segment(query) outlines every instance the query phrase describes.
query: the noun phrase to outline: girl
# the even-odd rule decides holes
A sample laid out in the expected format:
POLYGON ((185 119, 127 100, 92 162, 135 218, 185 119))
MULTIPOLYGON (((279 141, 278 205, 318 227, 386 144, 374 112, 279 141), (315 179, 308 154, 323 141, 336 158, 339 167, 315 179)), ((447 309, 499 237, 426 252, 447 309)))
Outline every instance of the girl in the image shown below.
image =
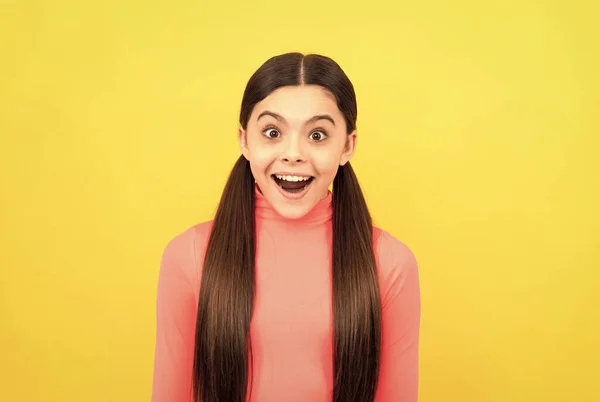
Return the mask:
POLYGON ((355 151, 357 107, 353 86, 338 64, 326 56, 290 53, 270 58, 252 75, 243 94, 238 135, 241 153, 226 184, 214 220, 197 225, 174 238, 167 246, 162 259, 157 296, 157 327, 152 401, 157 402, 326 402, 417 402, 417 377, 420 304, 417 262, 409 249, 384 230, 374 227, 358 182, 349 162, 355 151))

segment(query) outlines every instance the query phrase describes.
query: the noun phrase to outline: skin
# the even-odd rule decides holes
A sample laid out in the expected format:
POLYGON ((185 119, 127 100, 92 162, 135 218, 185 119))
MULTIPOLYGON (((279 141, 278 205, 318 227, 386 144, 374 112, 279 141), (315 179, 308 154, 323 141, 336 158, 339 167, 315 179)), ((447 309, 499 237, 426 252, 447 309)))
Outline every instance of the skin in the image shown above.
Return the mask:
POLYGON ((347 163, 355 152, 357 136, 356 129, 348 135, 345 121, 332 94, 322 87, 313 85, 280 87, 255 106, 245 129, 238 127, 238 141, 243 155, 249 161, 254 178, 261 192, 279 214, 289 219, 298 219, 303 217, 321 200, 326 197, 339 167, 347 163), (293 200, 287 199, 281 193, 276 182, 272 179, 271 174, 289 172, 301 176, 314 176, 313 180, 303 198, 293 200), (322 116, 330 116, 332 122, 322 116), (278 118, 264 112, 276 114, 278 118))

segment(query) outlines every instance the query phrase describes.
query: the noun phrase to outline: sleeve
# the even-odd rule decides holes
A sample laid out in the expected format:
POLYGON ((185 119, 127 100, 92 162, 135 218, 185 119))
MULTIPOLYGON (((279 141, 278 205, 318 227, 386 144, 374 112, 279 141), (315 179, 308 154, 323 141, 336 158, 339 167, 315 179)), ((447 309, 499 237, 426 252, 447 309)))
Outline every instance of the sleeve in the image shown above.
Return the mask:
POLYGON ((388 237, 387 242, 390 249, 385 262, 390 267, 382 287, 387 292, 383 295, 382 310, 382 346, 380 375, 376 402, 418 402, 418 351, 421 307, 420 302, 420 292, 417 262, 412 252, 404 245, 396 239, 388 237))
POLYGON ((181 262, 183 251, 176 238, 168 244, 163 254, 160 269, 157 291, 156 314, 156 337, 152 393, 152 402, 190 402, 192 398, 192 376, 196 313, 197 309, 194 292, 189 279, 185 274, 181 262))

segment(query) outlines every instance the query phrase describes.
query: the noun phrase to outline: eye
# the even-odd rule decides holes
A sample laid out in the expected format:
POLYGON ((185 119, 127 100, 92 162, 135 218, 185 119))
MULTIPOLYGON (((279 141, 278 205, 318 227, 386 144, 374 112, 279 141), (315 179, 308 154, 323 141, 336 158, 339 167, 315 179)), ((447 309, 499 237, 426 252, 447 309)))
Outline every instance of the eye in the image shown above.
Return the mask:
POLYGON ((327 134, 322 131, 313 131, 310 135, 310 139, 317 142, 322 141, 326 138, 327 138, 327 134))
POLYGON ((273 127, 268 127, 263 131, 263 135, 270 139, 274 139, 281 135, 277 129, 273 127))

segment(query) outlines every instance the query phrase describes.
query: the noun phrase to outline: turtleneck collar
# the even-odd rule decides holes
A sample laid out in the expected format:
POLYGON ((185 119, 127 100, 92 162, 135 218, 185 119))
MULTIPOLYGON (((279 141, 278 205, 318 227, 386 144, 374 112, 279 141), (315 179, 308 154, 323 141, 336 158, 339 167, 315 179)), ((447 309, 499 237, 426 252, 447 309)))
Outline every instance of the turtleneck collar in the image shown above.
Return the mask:
POLYGON ((311 226, 324 223, 332 219, 332 193, 329 189, 326 196, 317 202, 317 204, 304 216, 298 219, 289 219, 282 216, 276 211, 267 199, 261 192, 258 186, 255 183, 256 205, 256 218, 269 221, 276 221, 282 223, 302 225, 309 225, 311 226))

